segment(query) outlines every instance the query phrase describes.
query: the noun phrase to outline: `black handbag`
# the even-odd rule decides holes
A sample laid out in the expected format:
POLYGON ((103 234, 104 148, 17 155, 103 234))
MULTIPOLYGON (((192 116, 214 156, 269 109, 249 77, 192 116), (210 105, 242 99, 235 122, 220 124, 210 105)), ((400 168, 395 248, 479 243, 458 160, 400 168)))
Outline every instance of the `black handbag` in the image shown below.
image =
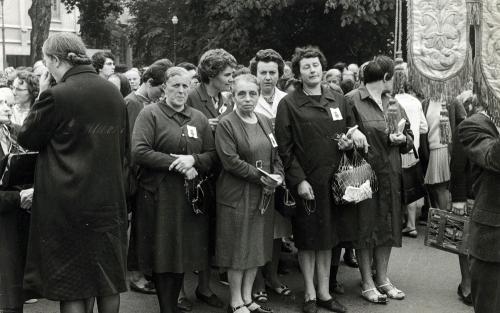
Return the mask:
POLYGON ((0 186, 4 187, 8 187, 28 185, 34 185, 34 176, 38 152, 31 152, 24 149, 14 140, 10 136, 10 132, 5 133, 8 137, 10 143, 9 152, 4 158, 0 166, 1 170, 0 186))
MULTIPOLYGON (((424 178, 421 165, 420 160, 408 168, 402 168, 402 200, 403 204, 407 205, 425 196, 426 196, 426 190, 424 186, 424 178)), ((413 152, 418 160, 418 155, 414 147, 413 152)))
POLYGON ((284 217, 290 218, 296 215, 296 204, 295 200, 290 191, 286 186, 282 185, 275 188, 275 207, 276 211, 284 217))

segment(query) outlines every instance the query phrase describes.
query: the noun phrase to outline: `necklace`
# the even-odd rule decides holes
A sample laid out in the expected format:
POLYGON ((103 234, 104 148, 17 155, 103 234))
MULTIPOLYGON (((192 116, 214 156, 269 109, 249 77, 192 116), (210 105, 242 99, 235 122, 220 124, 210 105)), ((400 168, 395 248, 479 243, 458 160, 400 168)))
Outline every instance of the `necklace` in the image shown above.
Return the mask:
POLYGON ((272 105, 274 101, 275 91, 275 89, 273 89, 273 91, 271 95, 270 96, 266 96, 262 95, 264 99, 268 104, 272 105))

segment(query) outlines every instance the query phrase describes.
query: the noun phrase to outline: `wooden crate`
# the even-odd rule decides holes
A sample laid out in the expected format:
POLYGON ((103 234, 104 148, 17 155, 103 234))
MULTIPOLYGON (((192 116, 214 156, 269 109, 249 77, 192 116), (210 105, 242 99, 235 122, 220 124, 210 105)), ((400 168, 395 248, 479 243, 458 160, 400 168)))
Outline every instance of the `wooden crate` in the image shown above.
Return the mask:
POLYGON ((425 238, 425 245, 453 253, 468 255, 469 251, 468 247, 469 231, 469 216, 457 215, 451 212, 440 210, 432 207, 429 212, 425 238))

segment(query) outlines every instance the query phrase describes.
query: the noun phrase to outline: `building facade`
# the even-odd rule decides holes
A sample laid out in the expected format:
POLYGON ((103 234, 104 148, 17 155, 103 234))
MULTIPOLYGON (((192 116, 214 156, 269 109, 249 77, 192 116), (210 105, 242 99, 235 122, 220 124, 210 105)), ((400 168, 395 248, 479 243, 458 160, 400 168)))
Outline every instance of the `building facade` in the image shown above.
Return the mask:
MULTIPOLYGON (((7 64, 2 64, 2 68, 9 66, 17 67, 20 66, 31 66, 29 58, 30 52, 30 44, 31 20, 27 10, 31 7, 32 0, 4 0, 5 48, 7 59, 7 64)), ((78 14, 77 8, 72 13, 67 13, 65 7, 60 0, 52 0, 52 18, 50 28, 50 33, 59 32, 68 32, 79 33, 78 14)), ((0 49, 0 63, 3 60, 2 49, 0 49)))

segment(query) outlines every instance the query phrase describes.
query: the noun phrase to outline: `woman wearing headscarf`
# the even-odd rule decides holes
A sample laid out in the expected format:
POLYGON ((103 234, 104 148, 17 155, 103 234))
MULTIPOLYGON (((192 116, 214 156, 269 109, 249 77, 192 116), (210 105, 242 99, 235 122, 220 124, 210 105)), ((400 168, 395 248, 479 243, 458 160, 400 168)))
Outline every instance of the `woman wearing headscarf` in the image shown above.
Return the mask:
POLYGON ((155 207, 155 225, 150 225, 153 229, 153 256, 151 265, 161 313, 178 312, 177 301, 183 281, 184 272, 209 270, 208 228, 209 222, 202 199, 204 191, 199 186, 209 173, 216 159, 213 137, 208 121, 202 113, 186 105, 190 81, 189 73, 184 69, 177 66, 167 69, 164 86, 165 99, 147 106, 140 112, 135 124, 132 139, 132 153, 136 163, 139 167, 139 183, 137 209, 155 207))

